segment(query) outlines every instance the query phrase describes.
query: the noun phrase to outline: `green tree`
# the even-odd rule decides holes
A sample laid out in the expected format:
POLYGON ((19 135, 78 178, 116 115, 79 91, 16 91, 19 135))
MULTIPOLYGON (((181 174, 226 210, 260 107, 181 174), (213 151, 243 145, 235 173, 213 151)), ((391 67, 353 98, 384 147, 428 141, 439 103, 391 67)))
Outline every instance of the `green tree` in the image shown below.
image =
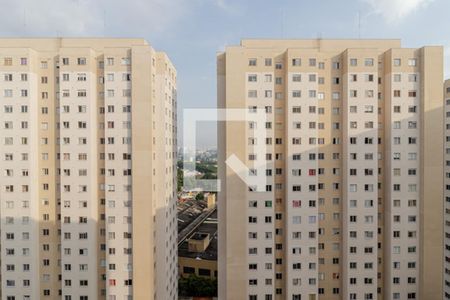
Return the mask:
POLYGON ((177 171, 177 191, 180 192, 183 186, 183 169, 178 168, 177 171))
POLYGON ((217 297, 217 280, 208 278, 200 277, 194 274, 184 278, 182 276, 179 280, 179 295, 186 297, 217 297))

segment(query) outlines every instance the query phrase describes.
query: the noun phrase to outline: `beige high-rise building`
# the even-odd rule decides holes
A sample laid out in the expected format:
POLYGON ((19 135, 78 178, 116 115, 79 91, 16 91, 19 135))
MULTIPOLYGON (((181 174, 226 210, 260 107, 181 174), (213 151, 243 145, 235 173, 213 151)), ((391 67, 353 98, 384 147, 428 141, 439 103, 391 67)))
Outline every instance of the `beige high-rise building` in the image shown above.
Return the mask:
POLYGON ((443 47, 428 46, 416 49, 402 48, 399 40, 243 40, 240 46, 231 46, 218 55, 218 108, 235 108, 247 110, 250 117, 262 108, 266 114, 265 125, 253 122, 222 122, 219 126, 219 177, 222 183, 219 198, 219 299, 230 300, 397 299, 416 299, 439 300, 443 298, 443 218, 443 123, 443 47), (266 163, 264 171, 265 185, 259 189, 246 184, 224 160, 235 154, 248 168, 248 178, 261 175, 255 170, 266 163), (267 136, 262 140, 255 137, 262 128, 267 136), (256 153, 265 147, 262 155, 256 153))
POLYGON ((1 224, 1 298, 6 300, 45 299, 79 300, 98 299, 118 300, 129 299, 176 299, 177 280, 176 219, 176 104, 176 70, 164 53, 157 52, 143 39, 100 39, 51 38, 47 39, 0 39, 0 116, 1 224))
POLYGON ((445 150, 444 183, 444 209, 445 217, 444 222, 445 226, 444 235, 445 233, 444 258, 445 259, 444 266, 444 299, 450 299, 450 78, 444 82, 445 120, 445 150))

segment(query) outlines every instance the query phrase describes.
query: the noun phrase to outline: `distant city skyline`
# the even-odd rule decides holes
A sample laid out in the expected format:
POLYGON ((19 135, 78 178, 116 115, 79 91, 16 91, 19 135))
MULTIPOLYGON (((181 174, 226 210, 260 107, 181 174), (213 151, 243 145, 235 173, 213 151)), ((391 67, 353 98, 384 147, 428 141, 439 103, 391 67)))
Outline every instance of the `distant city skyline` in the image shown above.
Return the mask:
MULTIPOLYGON (((139 0, 126 2, 115 0, 101 0, 93 2, 86 0, 37 1, 27 0, 8 1, 2 0, 0 36, 10 37, 23 36, 43 36, 47 37, 64 36, 72 36, 143 37, 163 51, 168 53, 178 70, 179 120, 182 121, 182 109, 196 107, 207 108, 216 107, 216 53, 224 50, 225 45, 236 45, 244 38, 401 38, 403 47, 418 47, 423 44, 434 45, 443 45, 445 49, 445 77, 450 77, 450 32, 445 29, 450 28, 450 21, 447 17, 450 6, 450 2, 442 0, 391 0, 297 1, 293 0, 281 1, 195 0, 139 0), (437 19, 440 26, 434 26, 437 19)), ((214 123, 209 126, 202 126, 198 134, 198 147, 207 148, 215 145, 216 128, 214 123)))

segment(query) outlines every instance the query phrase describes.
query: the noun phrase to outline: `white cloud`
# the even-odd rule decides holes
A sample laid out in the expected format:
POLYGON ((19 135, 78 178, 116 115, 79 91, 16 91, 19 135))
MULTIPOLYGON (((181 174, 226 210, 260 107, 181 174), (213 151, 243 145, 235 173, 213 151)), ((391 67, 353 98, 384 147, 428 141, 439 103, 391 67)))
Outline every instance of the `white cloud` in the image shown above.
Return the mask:
POLYGON ((381 15, 385 18, 387 22, 392 23, 397 22, 411 14, 419 9, 423 8, 434 0, 362 0, 369 4, 372 8, 372 12, 381 15))
POLYGON ((225 0, 215 0, 216 5, 220 8, 226 10, 228 9, 228 5, 225 0))
POLYGON ((64 36, 97 35, 116 35, 141 36, 147 33, 163 33, 174 27, 179 19, 185 17, 192 8, 188 0, 57 0, 16 0, 12 1, 3 1, 0 13, 1 24, 0 35, 13 36, 33 35, 52 36, 57 35, 64 36))
POLYGON ((241 13, 241 11, 238 7, 238 6, 234 4, 232 5, 229 1, 225 0, 213 0, 214 4, 220 9, 225 12, 229 14, 233 14, 233 15, 241 13))

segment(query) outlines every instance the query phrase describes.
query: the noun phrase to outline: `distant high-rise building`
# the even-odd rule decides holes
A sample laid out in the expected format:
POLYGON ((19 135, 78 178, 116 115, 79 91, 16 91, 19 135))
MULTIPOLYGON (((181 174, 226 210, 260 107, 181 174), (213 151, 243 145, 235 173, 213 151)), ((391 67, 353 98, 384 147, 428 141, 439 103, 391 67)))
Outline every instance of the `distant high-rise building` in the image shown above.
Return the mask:
POLYGON ((218 107, 247 109, 249 116, 263 109, 267 118, 265 124, 232 121, 219 123, 219 177, 222 183, 219 198, 219 298, 236 300, 389 299, 443 299, 443 293, 443 164, 443 48, 431 46, 416 49, 402 48, 399 40, 243 40, 240 46, 231 46, 218 56, 218 107), (224 160, 234 154, 248 167, 249 178, 262 174, 255 172, 262 164, 268 164, 263 173, 266 182, 262 189, 246 185, 224 160), (262 140, 256 138, 256 132, 263 127, 267 137, 262 140), (256 154, 262 147, 268 150, 262 155, 256 154))
POLYGON ((0 39, 0 99, 1 103, 0 156, 1 184, 0 191, 1 209, 1 297, 8 300, 39 299, 87 300, 102 299, 114 300, 133 299, 176 299, 177 278, 176 221, 176 70, 164 53, 157 52, 141 39, 91 39, 51 38, 47 39, 0 39))

